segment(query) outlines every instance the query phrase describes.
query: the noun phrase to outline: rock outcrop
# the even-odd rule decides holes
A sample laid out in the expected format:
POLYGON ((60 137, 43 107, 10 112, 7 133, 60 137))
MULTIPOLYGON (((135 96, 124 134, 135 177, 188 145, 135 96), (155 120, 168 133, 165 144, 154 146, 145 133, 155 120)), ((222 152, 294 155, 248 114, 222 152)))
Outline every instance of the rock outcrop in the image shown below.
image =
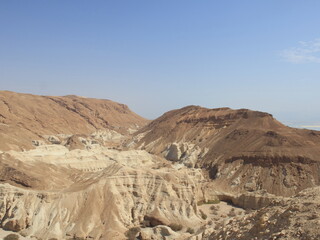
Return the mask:
POLYGON ((222 188, 234 193, 249 192, 264 190, 273 194, 285 196, 293 195, 306 188, 319 185, 320 181, 319 175, 320 167, 320 132, 292 128, 285 126, 276 120, 269 114, 245 109, 233 110, 228 108, 208 109, 195 106, 191 106, 166 113, 135 133, 132 141, 127 144, 164 157, 175 162, 183 163, 187 166, 206 168, 210 178, 218 183, 222 188))
POLYGON ((66 239, 73 237, 99 239, 126 239, 126 233, 131 229, 138 226, 142 226, 141 235, 146 237, 153 233, 162 232, 168 230, 170 224, 180 224, 184 226, 191 226, 202 221, 197 205, 198 200, 203 198, 201 183, 205 180, 200 169, 175 169, 165 160, 145 152, 136 150, 122 151, 100 147, 88 150, 81 150, 77 149, 72 151, 61 145, 42 145, 33 150, 22 152, 11 151, 1 155, 0 200, 0 227, 6 230, 19 232, 25 236, 36 236, 45 239, 49 238, 66 239))
POLYGON ((24 239, 115 239, 194 240, 223 239, 319 239, 318 223, 320 192, 320 132, 290 128, 280 123, 267 113, 252 111, 246 109, 234 110, 228 108, 212 109, 191 106, 169 112, 146 125, 148 121, 131 112, 126 106, 107 100, 91 99, 73 96, 52 97, 0 92, 0 238, 11 231, 22 235, 24 239))
POLYGON ((236 239, 240 240, 255 239, 276 239, 299 240, 303 239, 314 240, 319 239, 320 235, 320 229, 318 228, 319 220, 320 192, 320 188, 318 187, 304 190, 297 195, 290 198, 282 199, 281 201, 277 200, 273 201, 270 205, 257 211, 253 211, 242 217, 235 217, 225 225, 213 232, 210 237, 203 239, 223 239, 227 240, 236 239))

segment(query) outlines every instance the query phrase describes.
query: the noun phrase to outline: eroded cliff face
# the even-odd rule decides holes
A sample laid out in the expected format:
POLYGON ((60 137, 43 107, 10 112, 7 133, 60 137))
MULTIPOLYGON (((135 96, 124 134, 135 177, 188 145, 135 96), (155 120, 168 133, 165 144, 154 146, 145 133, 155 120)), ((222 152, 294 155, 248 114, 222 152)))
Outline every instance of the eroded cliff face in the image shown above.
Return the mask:
POLYGON ((319 180, 320 133, 316 131, 302 130, 287 127, 274 119, 270 114, 243 109, 233 110, 228 108, 212 109, 191 106, 169 112, 140 129, 147 121, 131 112, 126 106, 106 100, 88 99, 74 96, 58 97, 47 97, 1 92, 0 97, 0 198, 0 239, 4 230, 21 234, 26 239, 85 239, 116 239, 165 240, 246 239, 288 239, 286 233, 293 239, 319 239, 319 234, 315 226, 318 222, 317 212, 308 207, 317 208, 319 200, 319 180))
POLYGON ((134 134, 133 139, 127 145, 134 145, 139 149, 144 149, 152 153, 162 156, 171 161, 181 163, 189 167, 197 167, 206 168, 211 179, 231 192, 237 193, 264 190, 270 193, 283 196, 291 196, 305 188, 319 185, 320 155, 320 132, 314 131, 290 128, 285 126, 273 118, 270 114, 252 111, 246 109, 234 110, 226 108, 214 109, 208 109, 195 106, 191 106, 168 112, 134 134))
POLYGON ((53 238, 64 239, 75 237, 90 237, 94 239, 127 239, 125 233, 130 229, 136 226, 143 226, 151 229, 160 225, 180 224, 185 227, 201 224, 202 220, 196 203, 204 197, 202 184, 205 180, 200 169, 173 168, 170 163, 165 160, 142 151, 132 150, 123 152, 98 146, 91 153, 87 150, 76 150, 70 151, 64 146, 48 145, 28 152, 11 152, 1 155, 4 165, 3 169, 7 174, 2 176, 0 190, 0 225, 4 230, 17 231, 26 236, 35 236, 45 239, 53 238), (5 168, 8 162, 12 163, 12 169, 5 168), (43 151, 44 147, 51 149, 51 151, 43 151), (42 174, 40 174, 38 166, 41 166, 42 174))

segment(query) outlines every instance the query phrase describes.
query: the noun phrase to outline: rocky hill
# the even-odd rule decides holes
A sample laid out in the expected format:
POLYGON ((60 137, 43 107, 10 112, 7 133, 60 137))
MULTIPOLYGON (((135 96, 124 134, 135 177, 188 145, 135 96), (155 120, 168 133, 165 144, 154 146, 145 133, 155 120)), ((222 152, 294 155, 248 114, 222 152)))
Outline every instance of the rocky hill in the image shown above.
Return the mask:
POLYGON ((287 127, 276 120, 270 114, 245 109, 233 110, 228 108, 210 109, 193 106, 171 111, 150 122, 132 112, 124 105, 107 100, 90 99, 76 96, 54 97, 0 92, 0 238, 15 233, 25 240, 46 239, 140 240, 161 240, 270 239, 319 239, 319 232, 316 226, 319 222, 317 209, 320 201, 320 132, 287 127))
POLYGON ((55 97, 16 93, 7 91, 0 91, 0 150, 19 149, 29 149, 33 147, 32 140, 47 140, 48 136, 60 134, 68 135, 79 134, 89 134, 100 129, 109 129, 123 134, 134 130, 146 124, 147 120, 132 112, 126 105, 117 103, 109 100, 103 100, 73 96, 55 97))
POLYGON ((156 154, 161 155, 172 161, 182 163, 190 167, 197 167, 206 168, 211 179, 217 182, 224 189, 228 188, 232 192, 265 190, 272 194, 287 196, 294 194, 308 187, 319 185, 320 181, 319 175, 320 165, 320 132, 291 128, 282 124, 267 113, 248 110, 247 109, 233 110, 228 108, 208 109, 196 106, 190 106, 168 112, 135 133, 134 141, 129 144, 136 144, 137 148, 156 154))

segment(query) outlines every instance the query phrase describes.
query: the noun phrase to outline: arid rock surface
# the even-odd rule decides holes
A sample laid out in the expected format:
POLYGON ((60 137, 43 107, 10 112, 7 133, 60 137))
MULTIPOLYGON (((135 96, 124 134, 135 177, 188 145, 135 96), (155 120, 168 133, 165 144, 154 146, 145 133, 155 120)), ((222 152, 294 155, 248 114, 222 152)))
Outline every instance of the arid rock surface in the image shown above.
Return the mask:
MULTIPOLYGON (((95 144, 84 150, 79 149, 69 150, 65 145, 41 145, 35 149, 22 152, 12 150, 0 155, 0 220, 0 225, 4 230, 18 232, 25 236, 36 236, 43 239, 55 238, 60 239, 68 239, 73 237, 99 239, 126 239, 126 231, 139 225, 144 227, 144 235, 148 234, 147 229, 152 232, 161 225, 169 226, 174 223, 185 227, 204 224, 197 203, 206 197, 205 188, 206 181, 201 169, 189 169, 184 167, 174 166, 166 160, 141 150, 133 150, 121 151, 95 144)), ((175 233, 176 238, 181 236, 175 233)))
POLYGON ((257 211, 253 211, 243 216, 235 217, 226 224, 215 230, 207 239, 223 239, 230 240, 237 239, 241 240, 254 239, 265 239, 308 240, 315 240, 320 238, 320 231, 319 227, 320 217, 320 190, 319 186, 314 188, 309 188, 290 198, 284 198, 273 201, 270 205, 257 211))
POLYGON ((210 109, 193 106, 171 111, 151 122, 130 111, 127 106, 107 100, 92 99, 74 96, 56 97, 39 96, 2 91, 0 95, 0 238, 9 233, 19 234, 21 239, 126 239, 153 240, 264 239, 319 239, 320 233, 317 227, 319 223, 320 186, 320 132, 286 127, 269 114, 245 109, 233 110, 228 108, 210 109))
MULTIPOLYGON (((65 134, 69 135, 80 134, 89 134, 100 129, 109 129, 121 133, 125 133, 131 130, 135 130, 148 122, 147 120, 132 112, 126 105, 117 103, 109 100, 104 100, 80 97, 72 95, 62 97, 40 96, 28 94, 23 94, 6 91, 0 91, 0 150, 20 150, 33 148, 32 140, 43 140, 48 142, 50 135, 65 134)), ((55 143, 59 143, 51 139, 55 143)))
POLYGON ((291 128, 280 123, 269 114, 245 109, 233 110, 228 108, 210 109, 194 106, 191 106, 168 112, 135 133, 134 142, 137 148, 144 149, 149 152, 163 156, 169 160, 185 164, 185 166, 207 168, 210 178, 229 191, 240 193, 246 191, 252 191, 265 190, 270 193, 283 196, 290 196, 306 188, 319 185, 320 181, 319 175, 320 165, 320 132, 315 131, 291 128))

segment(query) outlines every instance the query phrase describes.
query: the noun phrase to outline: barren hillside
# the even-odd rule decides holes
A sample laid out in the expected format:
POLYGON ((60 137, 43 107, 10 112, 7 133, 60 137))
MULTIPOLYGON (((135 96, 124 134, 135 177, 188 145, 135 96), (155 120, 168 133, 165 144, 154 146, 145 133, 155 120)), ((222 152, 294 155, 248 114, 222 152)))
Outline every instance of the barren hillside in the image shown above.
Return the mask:
POLYGON ((0 91, 0 150, 19 149, 29 149, 33 147, 32 140, 45 140, 45 135, 60 134, 70 135, 75 134, 89 134, 100 129, 110 129, 123 134, 136 129, 146 124, 147 120, 132 112, 126 105, 117 103, 109 100, 103 100, 73 96, 55 97, 16 93, 7 91, 0 91))
POLYGON ((320 158, 320 132, 291 128, 279 123, 271 114, 244 109, 234 110, 228 108, 210 109, 194 106, 190 106, 177 110, 170 111, 135 133, 134 141, 137 147, 152 153, 161 155, 172 161, 179 162, 191 167, 205 167, 209 172, 209 176, 223 187, 235 192, 265 190, 273 194, 288 196, 296 193, 302 189, 320 184, 319 174, 320 158))
POLYGON ((0 91, 0 238, 12 233, 19 234, 21 239, 70 239, 118 240, 131 239, 150 240, 268 239, 319 239, 319 231, 315 228, 319 221, 316 208, 319 204, 320 166, 320 132, 287 127, 276 120, 270 114, 245 109, 233 110, 228 108, 210 109, 192 106, 168 112, 156 120, 149 122, 131 111, 124 105, 107 100, 91 99, 73 96, 57 97, 38 96, 0 91))

